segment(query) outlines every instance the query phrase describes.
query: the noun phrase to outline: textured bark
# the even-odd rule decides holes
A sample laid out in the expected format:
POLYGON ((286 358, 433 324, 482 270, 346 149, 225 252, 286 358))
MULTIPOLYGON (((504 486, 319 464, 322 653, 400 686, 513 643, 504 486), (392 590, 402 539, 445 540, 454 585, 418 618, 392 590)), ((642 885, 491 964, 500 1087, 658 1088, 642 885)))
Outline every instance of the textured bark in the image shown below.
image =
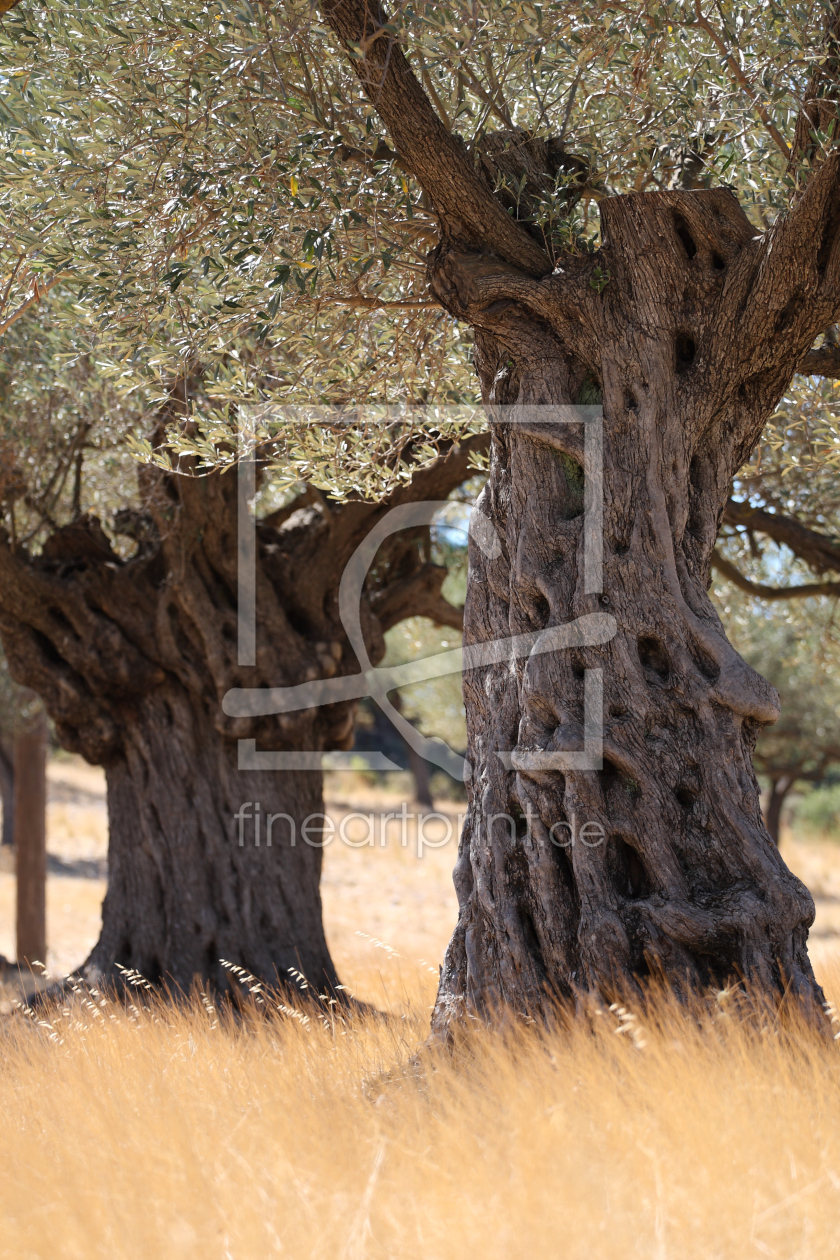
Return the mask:
POLYGON ((516 425, 495 424, 491 478, 480 505, 501 539, 501 554, 491 560, 473 543, 465 622, 467 644, 537 630, 607 608, 619 627, 609 644, 473 670, 465 679, 471 763, 470 810, 455 872, 461 915, 443 970, 434 1026, 441 1033, 465 1010, 488 1011, 503 1004, 527 1011, 581 989, 609 996, 651 973, 682 990, 737 975, 780 995, 790 986, 807 1000, 821 1000, 805 947, 814 904, 805 887, 787 870, 762 822, 751 754, 757 731, 778 716, 777 695, 732 649, 707 594, 711 555, 732 477, 749 453, 815 329, 831 322, 836 302, 826 283, 821 311, 791 301, 754 239, 754 233, 729 191, 630 195, 602 202, 602 249, 596 263, 611 277, 600 297, 589 283, 594 260, 575 259, 542 285, 505 275, 491 259, 442 246, 430 267, 433 292, 478 329, 476 361, 487 401, 512 405, 516 425), (604 595, 583 592, 581 503, 575 468, 582 463, 582 443, 575 426, 536 423, 528 406, 574 402, 594 380, 602 391, 604 414, 604 595), (583 670, 603 669, 605 737, 602 771, 507 770, 496 752, 557 751, 582 746, 583 670), (566 839, 571 821, 603 828, 604 842, 560 847, 550 837, 566 839), (782 325, 790 339, 783 356, 773 335, 782 325))
MULTIPOLYGON (((319 823, 323 809, 320 772, 239 772, 236 739, 254 739, 258 748, 292 751, 351 747, 355 703, 340 703, 273 718, 227 719, 220 701, 231 687, 284 686, 358 670, 337 612, 338 583, 349 556, 392 503, 331 506, 315 491, 258 527, 256 667, 237 664, 237 505, 235 473, 198 478, 144 473, 145 514, 124 514, 120 527, 140 540, 136 557, 121 563, 95 519, 86 518, 55 533, 36 559, 0 546, 0 630, 12 674, 43 696, 63 746, 106 768, 110 828, 109 879, 101 936, 85 967, 90 976, 118 977, 121 966, 186 988, 196 976, 226 988, 223 958, 272 981, 296 969, 320 989, 337 983, 321 923, 319 823), (275 820, 270 848, 266 831, 268 814, 289 816, 275 820), (246 801, 252 803, 241 829, 235 816, 246 801), (260 802, 260 846, 254 818, 260 802), (309 816, 308 843, 300 830, 309 816)), ((405 531, 382 547, 360 613, 372 660, 384 654, 383 633, 408 609, 451 619, 456 614, 439 595, 445 571, 430 564, 417 531, 405 531)), ((444 497, 467 476, 473 442, 450 450, 391 501, 444 497)))
POLYGON ((46 961, 46 773, 47 721, 42 708, 38 706, 36 710, 16 733, 14 752, 14 840, 16 859, 16 955, 19 966, 46 961))
MULTIPOLYGON (((498 223, 469 184, 470 158, 451 143, 428 145, 430 105, 403 57, 382 8, 353 0, 324 0, 323 16, 343 41, 365 90, 439 215, 441 241, 429 261, 430 288, 443 307, 475 328, 475 361, 486 403, 512 407, 512 425, 494 421, 491 475, 480 506, 500 545, 487 549, 472 542, 464 642, 482 644, 609 609, 618 633, 601 646, 513 659, 465 673, 471 775, 469 812, 455 875, 461 913, 443 968, 432 1028, 441 1035, 460 1017, 504 1007, 529 1012, 581 990, 607 995, 624 992, 638 977, 655 973, 680 991, 738 975, 769 995, 799 994, 809 1008, 823 999, 805 949, 814 901, 782 861, 762 821, 751 755, 757 731, 778 716, 778 696, 731 648, 707 593, 713 547, 734 474, 748 457, 796 368, 840 313, 840 156, 831 152, 799 184, 794 209, 758 236, 728 189, 633 194, 601 201, 601 247, 593 256, 556 251, 550 276, 525 252, 538 224, 498 223), (589 401, 600 397, 604 414, 604 595, 585 591, 580 488, 584 441, 573 425, 543 423, 533 408, 589 401), (603 670, 605 732, 602 770, 529 771, 526 754, 581 748, 585 670, 603 670), (551 828, 574 820, 603 827, 604 844, 552 845, 551 828)), ((795 162, 805 155, 809 119, 804 112, 793 148, 795 162)), ((812 95, 831 96, 820 81, 812 95)))

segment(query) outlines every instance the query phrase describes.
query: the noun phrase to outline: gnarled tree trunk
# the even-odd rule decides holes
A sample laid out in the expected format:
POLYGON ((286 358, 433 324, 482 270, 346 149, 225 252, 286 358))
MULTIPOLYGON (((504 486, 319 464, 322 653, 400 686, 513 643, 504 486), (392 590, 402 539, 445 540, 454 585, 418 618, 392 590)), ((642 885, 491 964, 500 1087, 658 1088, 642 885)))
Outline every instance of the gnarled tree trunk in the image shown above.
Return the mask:
MULTIPOLYGON (((456 870, 460 918, 443 967, 433 1026, 441 1034, 462 1015, 505 1007, 528 1012, 582 989, 609 996, 653 972, 681 991, 738 974, 769 995, 799 994, 808 1008, 821 1000, 805 945, 815 906, 805 887, 787 869, 763 824, 751 755, 757 731, 778 715, 778 695, 731 649, 708 595, 711 552, 732 481, 807 351, 840 314, 840 156, 810 144, 812 120, 803 110, 792 149, 792 170, 807 152, 811 165, 790 209, 767 233, 757 233, 728 189, 633 194, 601 200, 601 248, 594 254, 569 251, 544 209, 557 193, 557 169, 574 176, 577 169, 561 144, 514 128, 468 151, 438 115, 406 60, 384 7, 368 0, 330 0, 321 8, 400 155, 430 199, 440 223, 440 243, 429 259, 430 288, 439 303, 476 330, 476 365, 486 403, 513 410, 494 419, 491 475, 481 505, 480 546, 473 541, 464 627, 468 648, 597 616, 600 644, 557 652, 543 650, 470 669, 464 676, 472 778, 469 813, 456 870), (594 399, 603 400, 603 586, 586 578, 581 486, 584 445, 579 426, 554 422, 545 409, 594 399), (580 748, 584 741, 584 688, 587 671, 602 671, 604 729, 602 769, 548 763, 545 755, 580 748), (516 204, 503 205, 494 176, 515 174, 516 204), (600 843, 559 845, 573 823, 600 843)), ((809 96, 833 98, 833 87, 819 61, 809 96)), ((590 475, 589 502, 602 498, 590 475)))
MULTIPOLYGON (((329 505, 316 491, 257 526, 255 666, 237 664, 237 473, 196 478, 145 470, 141 482, 145 514, 125 514, 121 526, 141 540, 135 558, 120 562, 95 518, 84 518, 52 535, 39 558, 15 552, 7 541, 0 549, 0 630, 12 674, 43 696, 63 746, 106 768, 110 830, 109 879, 101 936, 84 967, 88 976, 118 979, 121 967, 185 988, 197 977, 226 988, 225 959, 271 981, 299 972, 321 991, 338 982, 323 930, 319 889, 323 808, 321 773, 239 770, 237 739, 255 740, 260 750, 315 751, 352 747, 355 701, 327 705, 273 718, 225 718, 220 702, 230 687, 284 687, 358 669, 338 614, 338 588, 344 565, 370 529, 400 499, 443 497, 466 477, 471 449, 469 444, 449 451, 386 504, 329 505)), ((425 613, 459 626, 462 615, 439 596, 445 572, 428 563, 416 532, 391 537, 363 597, 361 617, 373 661, 384 653, 383 632, 403 616, 425 613)))
POLYGON ((575 260, 541 284, 506 274, 492 259, 442 246, 431 266, 432 290, 479 329, 476 360, 487 400, 511 409, 494 423, 491 477, 479 505, 501 543, 493 552, 472 542, 465 624, 466 645, 532 632, 596 612, 614 619, 615 634, 607 643, 474 669, 464 677, 471 759, 470 809, 455 875, 461 914, 443 971, 433 1026, 441 1032, 465 1010, 538 1009, 545 1000, 584 990, 612 996, 647 974, 662 977, 680 991, 737 976, 781 995, 791 986, 808 1000, 821 1000, 805 947, 815 908, 807 889, 788 871, 762 821, 751 755, 757 731, 778 716, 778 695, 731 649, 708 594, 710 557, 733 475, 751 451, 797 360, 742 345, 797 314, 762 310, 752 229, 729 191, 624 196, 602 203, 603 246, 594 285, 592 259, 575 260), (603 593, 586 593, 582 495, 583 427, 552 420, 549 407, 589 396, 594 382, 603 394, 603 593), (541 768, 538 754, 583 748, 585 674, 603 671, 603 769, 541 768))

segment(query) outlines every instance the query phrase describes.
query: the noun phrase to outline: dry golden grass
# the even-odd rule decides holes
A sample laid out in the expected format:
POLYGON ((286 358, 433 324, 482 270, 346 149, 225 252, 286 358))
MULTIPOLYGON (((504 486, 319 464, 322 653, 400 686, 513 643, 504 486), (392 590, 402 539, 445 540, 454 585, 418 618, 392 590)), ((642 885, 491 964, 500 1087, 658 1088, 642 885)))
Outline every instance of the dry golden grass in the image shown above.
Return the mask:
MULTIPOLYGON (((840 1043, 766 1020, 761 1027, 738 1020, 733 999, 712 1003, 699 1019, 667 1006, 635 1023, 613 1011, 549 1035, 527 1028, 503 1037, 476 1028, 459 1058, 425 1052, 419 1073, 409 1064, 426 1037, 440 958, 454 921, 453 845, 418 858, 410 842, 355 850, 336 844, 325 851, 324 908, 330 945, 345 984, 389 1016, 330 1027, 262 1010, 236 1027, 219 1020, 198 1001, 189 1009, 158 1008, 135 1016, 115 1005, 69 1007, 46 1026, 19 1016, 0 1022, 0 1260, 169 1260, 250 1260, 273 1255, 331 1260, 608 1258, 829 1257, 840 1253, 840 1043)), ((840 848, 786 839, 785 857, 818 895, 817 933, 811 955, 830 999, 840 1005, 837 907, 840 903, 840 848)), ((50 807, 50 850, 68 864, 103 855, 105 839, 94 779, 60 765, 54 773, 65 785, 50 807)), ((97 934, 102 880, 52 873, 49 879, 51 962, 78 963, 97 934)), ((337 822, 347 808, 390 808, 384 795, 333 790, 330 810, 337 822)), ((0 874, 0 918, 13 878, 0 874)))
MULTIPOLYGON (((324 1027, 319 1020, 257 1015, 235 1028, 197 1002, 187 1011, 158 1007, 138 1016, 110 1004, 74 1007, 39 1026, 18 1017, 1 1041, 0 1257, 142 1260, 152 1257, 251 1258, 263 1257, 529 1257, 664 1257, 832 1256, 840 1253, 840 1043, 766 1020, 761 1028, 739 1021, 727 999, 697 1019, 667 1006, 638 1024, 614 1011, 548 1035, 527 1028, 504 1037, 476 1029, 458 1058, 427 1052, 420 1071, 409 1060, 426 1033, 431 976, 393 963, 391 1017, 324 1027)), ((840 991, 840 969, 825 978, 840 991)))

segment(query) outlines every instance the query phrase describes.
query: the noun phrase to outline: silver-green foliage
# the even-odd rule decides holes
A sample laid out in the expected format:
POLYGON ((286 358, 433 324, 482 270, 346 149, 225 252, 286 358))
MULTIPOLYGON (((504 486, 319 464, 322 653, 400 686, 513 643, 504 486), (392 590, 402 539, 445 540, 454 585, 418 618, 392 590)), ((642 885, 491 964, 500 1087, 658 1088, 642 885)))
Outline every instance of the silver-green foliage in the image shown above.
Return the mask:
MULTIPOLYGON (((271 5, 223 0, 200 4, 52 0, 41 8, 24 0, 0 26, 1 124, 5 152, 0 175, 4 323, 53 281, 65 289, 55 317, 88 324, 99 371, 125 400, 142 384, 151 406, 166 396, 173 380, 202 366, 202 391, 192 421, 171 436, 204 466, 228 457, 243 404, 469 403, 474 398, 468 338, 426 298, 424 257, 437 238, 435 219, 421 191, 393 153, 344 53, 311 6, 299 0, 271 5)), ((517 128, 557 136, 590 167, 582 198, 571 215, 562 179, 539 210, 553 248, 591 248, 596 230, 596 202, 605 195, 698 181, 731 183, 760 230, 774 220, 790 190, 785 158, 801 91, 819 47, 824 6, 774 2, 759 6, 659 2, 538 5, 496 2, 404 5, 392 13, 413 64, 441 118, 474 151, 487 131, 517 128)), ((281 439, 276 462, 346 493, 383 489, 382 460, 365 457, 368 439, 285 416, 267 434, 281 439)))

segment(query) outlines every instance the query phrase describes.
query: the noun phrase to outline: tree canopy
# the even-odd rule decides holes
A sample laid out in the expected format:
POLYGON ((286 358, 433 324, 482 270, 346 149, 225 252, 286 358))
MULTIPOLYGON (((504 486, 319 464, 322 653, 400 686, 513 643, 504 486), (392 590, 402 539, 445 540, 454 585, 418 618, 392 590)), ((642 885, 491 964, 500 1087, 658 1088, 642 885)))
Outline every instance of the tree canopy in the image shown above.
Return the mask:
MULTIPOLYGON (((380 422, 360 428, 300 407, 435 403, 434 432, 449 435, 471 423, 461 405, 476 402, 470 331, 452 320, 426 291, 426 255, 437 239, 437 219, 414 173, 395 151, 345 51, 318 9, 308 4, 52 3, 38 9, 22 0, 0 26, 1 119, 6 158, 0 180, 4 225, 0 327, 46 301, 70 344, 52 364, 70 372, 75 353, 90 356, 115 397, 150 407, 166 398, 172 381, 201 367, 203 391, 171 440, 206 465, 227 459, 243 403, 285 405, 286 411, 261 411, 261 431, 273 438, 278 475, 306 476, 341 494, 383 490, 380 422)), ((398 6, 389 17, 430 100, 436 128, 470 154, 474 170, 514 218, 526 219, 550 261, 563 249, 587 252, 598 246, 598 201, 625 191, 729 184, 759 232, 783 212, 801 160, 794 136, 802 91, 823 62, 826 5, 770 4, 755 8, 645 1, 637 4, 545 5, 514 3, 398 6), (537 177, 535 145, 546 145, 552 178, 537 177)), ((760 457, 786 476, 818 455, 823 477, 831 477, 839 441, 832 408, 814 380, 798 379, 760 457)), ((136 450, 152 459, 148 427, 131 432, 136 450)), ((403 415, 396 447, 422 424, 403 415)), ((754 498, 769 484, 766 471, 745 490, 754 498)), ((819 368, 833 371, 833 347, 819 368)))

